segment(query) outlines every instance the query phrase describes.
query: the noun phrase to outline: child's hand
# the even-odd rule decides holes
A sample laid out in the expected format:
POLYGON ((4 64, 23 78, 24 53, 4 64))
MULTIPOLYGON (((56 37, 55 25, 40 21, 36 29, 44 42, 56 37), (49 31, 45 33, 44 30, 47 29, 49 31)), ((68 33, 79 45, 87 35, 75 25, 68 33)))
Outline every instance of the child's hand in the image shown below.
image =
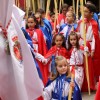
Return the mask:
POLYGON ((70 86, 72 87, 76 87, 75 86, 74 82, 70 82, 70 86))
POLYGON ((56 33, 56 31, 54 29, 52 32, 53 37, 56 33))
POLYGON ((47 64, 47 59, 45 59, 41 62, 45 65, 47 64))
POLYGON ((59 23, 56 27, 58 30, 60 27, 59 23))
POLYGON ((85 48, 84 46, 84 51, 87 52, 89 52, 89 50, 87 46, 85 48))

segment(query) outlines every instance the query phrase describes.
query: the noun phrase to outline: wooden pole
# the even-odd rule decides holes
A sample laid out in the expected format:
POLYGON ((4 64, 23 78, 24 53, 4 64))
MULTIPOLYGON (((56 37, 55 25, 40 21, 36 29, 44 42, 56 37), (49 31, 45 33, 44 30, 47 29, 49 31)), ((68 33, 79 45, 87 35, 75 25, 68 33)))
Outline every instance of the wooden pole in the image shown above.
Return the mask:
MULTIPOLYGON (((72 67, 71 71, 72 69, 71 74, 71 82, 74 82, 75 74, 75 66, 72 66, 72 67)), ((69 95, 68 96, 68 100, 73 100, 71 99, 72 97, 73 87, 71 86, 70 85, 69 95)))
POLYGON ((32 5, 33 11, 35 14, 35 2, 36 1, 32 0, 32 5))
MULTIPOLYGON (((82 17, 83 29, 84 41, 84 47, 86 47, 86 33, 84 19, 84 11, 83 0, 80 0, 81 8, 82 17)), ((89 75, 88 62, 88 57, 86 51, 85 53, 85 57, 86 69, 86 74, 88 86, 88 91, 90 96, 90 86, 89 75)))
POLYGON ((50 3, 50 0, 47 0, 46 12, 46 17, 48 20, 48 15, 50 3))
POLYGON ((63 6, 64 3, 64 0, 61 0, 63 6))
POLYGON ((37 0, 38 5, 38 9, 41 8, 40 4, 40 0, 37 0))
POLYGON ((58 1, 54 0, 55 8, 55 17, 54 26, 54 30, 56 30, 56 22, 58 18, 57 15, 58 17, 57 6, 57 2, 58 1))
POLYGON ((60 0, 59 7, 59 13, 60 15, 61 5, 61 0, 60 0))
POLYGON ((73 8, 75 14, 75 1, 73 0, 73 8))
MULTIPOLYGON (((68 100, 71 100, 72 97, 73 87, 70 87, 68 98, 68 100)), ((74 82, 74 75, 72 73, 71 82, 74 82)))
POLYGON ((86 0, 85 0, 85 4, 86 4, 86 0))
POLYGON ((26 0, 26 15, 28 19, 29 6, 29 0, 26 0))
POLYGON ((76 19, 77 21, 79 17, 78 13, 79 9, 79 0, 77 0, 77 4, 76 11, 76 19))
POLYGON ((20 7, 20 4, 19 0, 18 1, 18 7, 20 7))

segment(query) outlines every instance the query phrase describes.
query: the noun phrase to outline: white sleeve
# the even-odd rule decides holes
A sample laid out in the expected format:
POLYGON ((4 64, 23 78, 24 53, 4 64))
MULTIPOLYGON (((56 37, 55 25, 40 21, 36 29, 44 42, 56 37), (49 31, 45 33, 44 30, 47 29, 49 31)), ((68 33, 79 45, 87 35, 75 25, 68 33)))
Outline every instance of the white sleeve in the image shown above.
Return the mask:
POLYGON ((95 39, 93 34, 93 36, 91 46, 91 51, 95 51, 95 39))
POLYGON ((44 62, 44 60, 47 64, 47 59, 43 58, 45 57, 43 56, 37 52, 35 51, 34 50, 29 44, 28 45, 32 52, 35 56, 35 58, 41 62, 44 62))
POLYGON ((43 96, 44 100, 51 100, 52 96, 52 92, 54 89, 54 82, 52 82, 49 86, 44 89, 43 96))
POLYGON ((39 60, 40 62, 44 62, 44 60, 47 64, 47 59, 43 58, 45 57, 43 56, 37 52, 34 52, 35 58, 39 60))

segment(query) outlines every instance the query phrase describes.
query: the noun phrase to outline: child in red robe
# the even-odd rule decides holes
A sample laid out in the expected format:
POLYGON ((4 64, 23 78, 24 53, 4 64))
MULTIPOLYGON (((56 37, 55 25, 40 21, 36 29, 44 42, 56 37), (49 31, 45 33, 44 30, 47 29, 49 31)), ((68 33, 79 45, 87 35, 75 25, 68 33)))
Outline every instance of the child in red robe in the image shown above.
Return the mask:
MULTIPOLYGON (((91 72, 90 79, 90 80, 92 84, 90 84, 92 90, 96 89, 95 88, 94 78, 99 79, 100 71, 100 66, 99 68, 100 64, 100 48, 99 44, 100 42, 99 35, 98 31, 99 31, 97 22, 92 18, 93 16, 94 10, 94 6, 87 4, 86 4, 84 8, 84 14, 85 20, 84 18, 86 29, 85 27, 86 33, 86 43, 89 49, 90 55, 89 60, 88 58, 89 68, 89 75, 91 72), (90 66, 91 64, 91 68, 90 66), (95 74, 95 78, 94 76, 95 74)), ((84 42, 84 40, 83 37, 84 39, 83 35, 84 37, 83 33, 84 35, 83 31, 84 33, 83 29, 84 31, 82 21, 81 19, 80 22, 78 24, 78 30, 79 34, 78 32, 80 39, 79 41, 80 45, 85 45, 83 44, 84 42)), ((88 85, 84 85, 85 90, 87 88, 86 86, 88 85)))
MULTIPOLYGON (((46 60, 47 58, 47 63, 48 61, 50 66, 51 62, 50 64, 52 56, 52 55, 56 56, 60 56, 60 55, 65 57, 67 60, 69 58, 67 50, 65 46, 64 36, 61 34, 56 34, 53 39, 52 47, 51 48, 45 56, 46 60), (49 63, 49 61, 50 61, 50 62, 49 63)), ((49 68, 51 72, 51 68, 49 66, 49 68)))
POLYGON ((34 52, 38 54, 36 55, 39 57, 35 57, 40 68, 40 69, 42 76, 44 85, 47 81, 47 76, 48 70, 43 64, 43 58, 45 57, 43 57, 47 52, 46 42, 45 42, 43 34, 41 30, 39 28, 38 30, 37 22, 36 18, 33 16, 29 16, 27 21, 28 23, 27 22, 28 26, 28 29, 26 30, 31 38, 33 43, 34 52))
POLYGON ((60 26, 65 23, 66 15, 68 9, 68 5, 67 4, 63 4, 62 7, 62 12, 63 13, 59 14, 58 18, 59 24, 60 26))

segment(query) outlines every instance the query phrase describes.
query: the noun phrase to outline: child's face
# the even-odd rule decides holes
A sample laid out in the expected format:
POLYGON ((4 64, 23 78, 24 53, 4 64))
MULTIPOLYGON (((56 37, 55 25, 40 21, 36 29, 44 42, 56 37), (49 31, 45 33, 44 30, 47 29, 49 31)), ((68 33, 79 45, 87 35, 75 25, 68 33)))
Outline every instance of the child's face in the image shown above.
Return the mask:
POLYGON ((51 17, 51 21, 54 22, 55 18, 55 15, 52 15, 51 17))
POLYGON ((67 23, 69 23, 69 24, 74 22, 74 18, 71 12, 67 12, 66 17, 67 23))
POLYGON ((42 16, 42 18, 45 18, 45 13, 43 13, 42 16))
POLYGON ((33 18, 28 18, 28 27, 30 28, 34 28, 36 24, 37 23, 35 23, 33 18))
POLYGON ((37 21, 40 22, 41 20, 40 15, 36 14, 35 16, 37 21))
POLYGON ((70 43, 72 46, 76 46, 77 40, 75 35, 71 35, 70 38, 70 43))
POLYGON ((67 8, 63 8, 62 11, 62 12, 65 16, 67 12, 67 8))
POLYGON ((84 16, 85 18, 89 18, 93 15, 92 14, 89 10, 88 8, 84 7, 84 16))
POLYGON ((68 11, 75 12, 73 10, 73 6, 70 6, 68 9, 68 11))
POLYGON ((68 69, 68 64, 66 60, 67 59, 63 59, 57 63, 57 67, 56 67, 58 72, 60 75, 65 74, 67 73, 68 69))
POLYGON ((62 37, 58 35, 57 37, 56 35, 55 42, 55 43, 57 47, 61 47, 63 43, 63 41, 62 37))

